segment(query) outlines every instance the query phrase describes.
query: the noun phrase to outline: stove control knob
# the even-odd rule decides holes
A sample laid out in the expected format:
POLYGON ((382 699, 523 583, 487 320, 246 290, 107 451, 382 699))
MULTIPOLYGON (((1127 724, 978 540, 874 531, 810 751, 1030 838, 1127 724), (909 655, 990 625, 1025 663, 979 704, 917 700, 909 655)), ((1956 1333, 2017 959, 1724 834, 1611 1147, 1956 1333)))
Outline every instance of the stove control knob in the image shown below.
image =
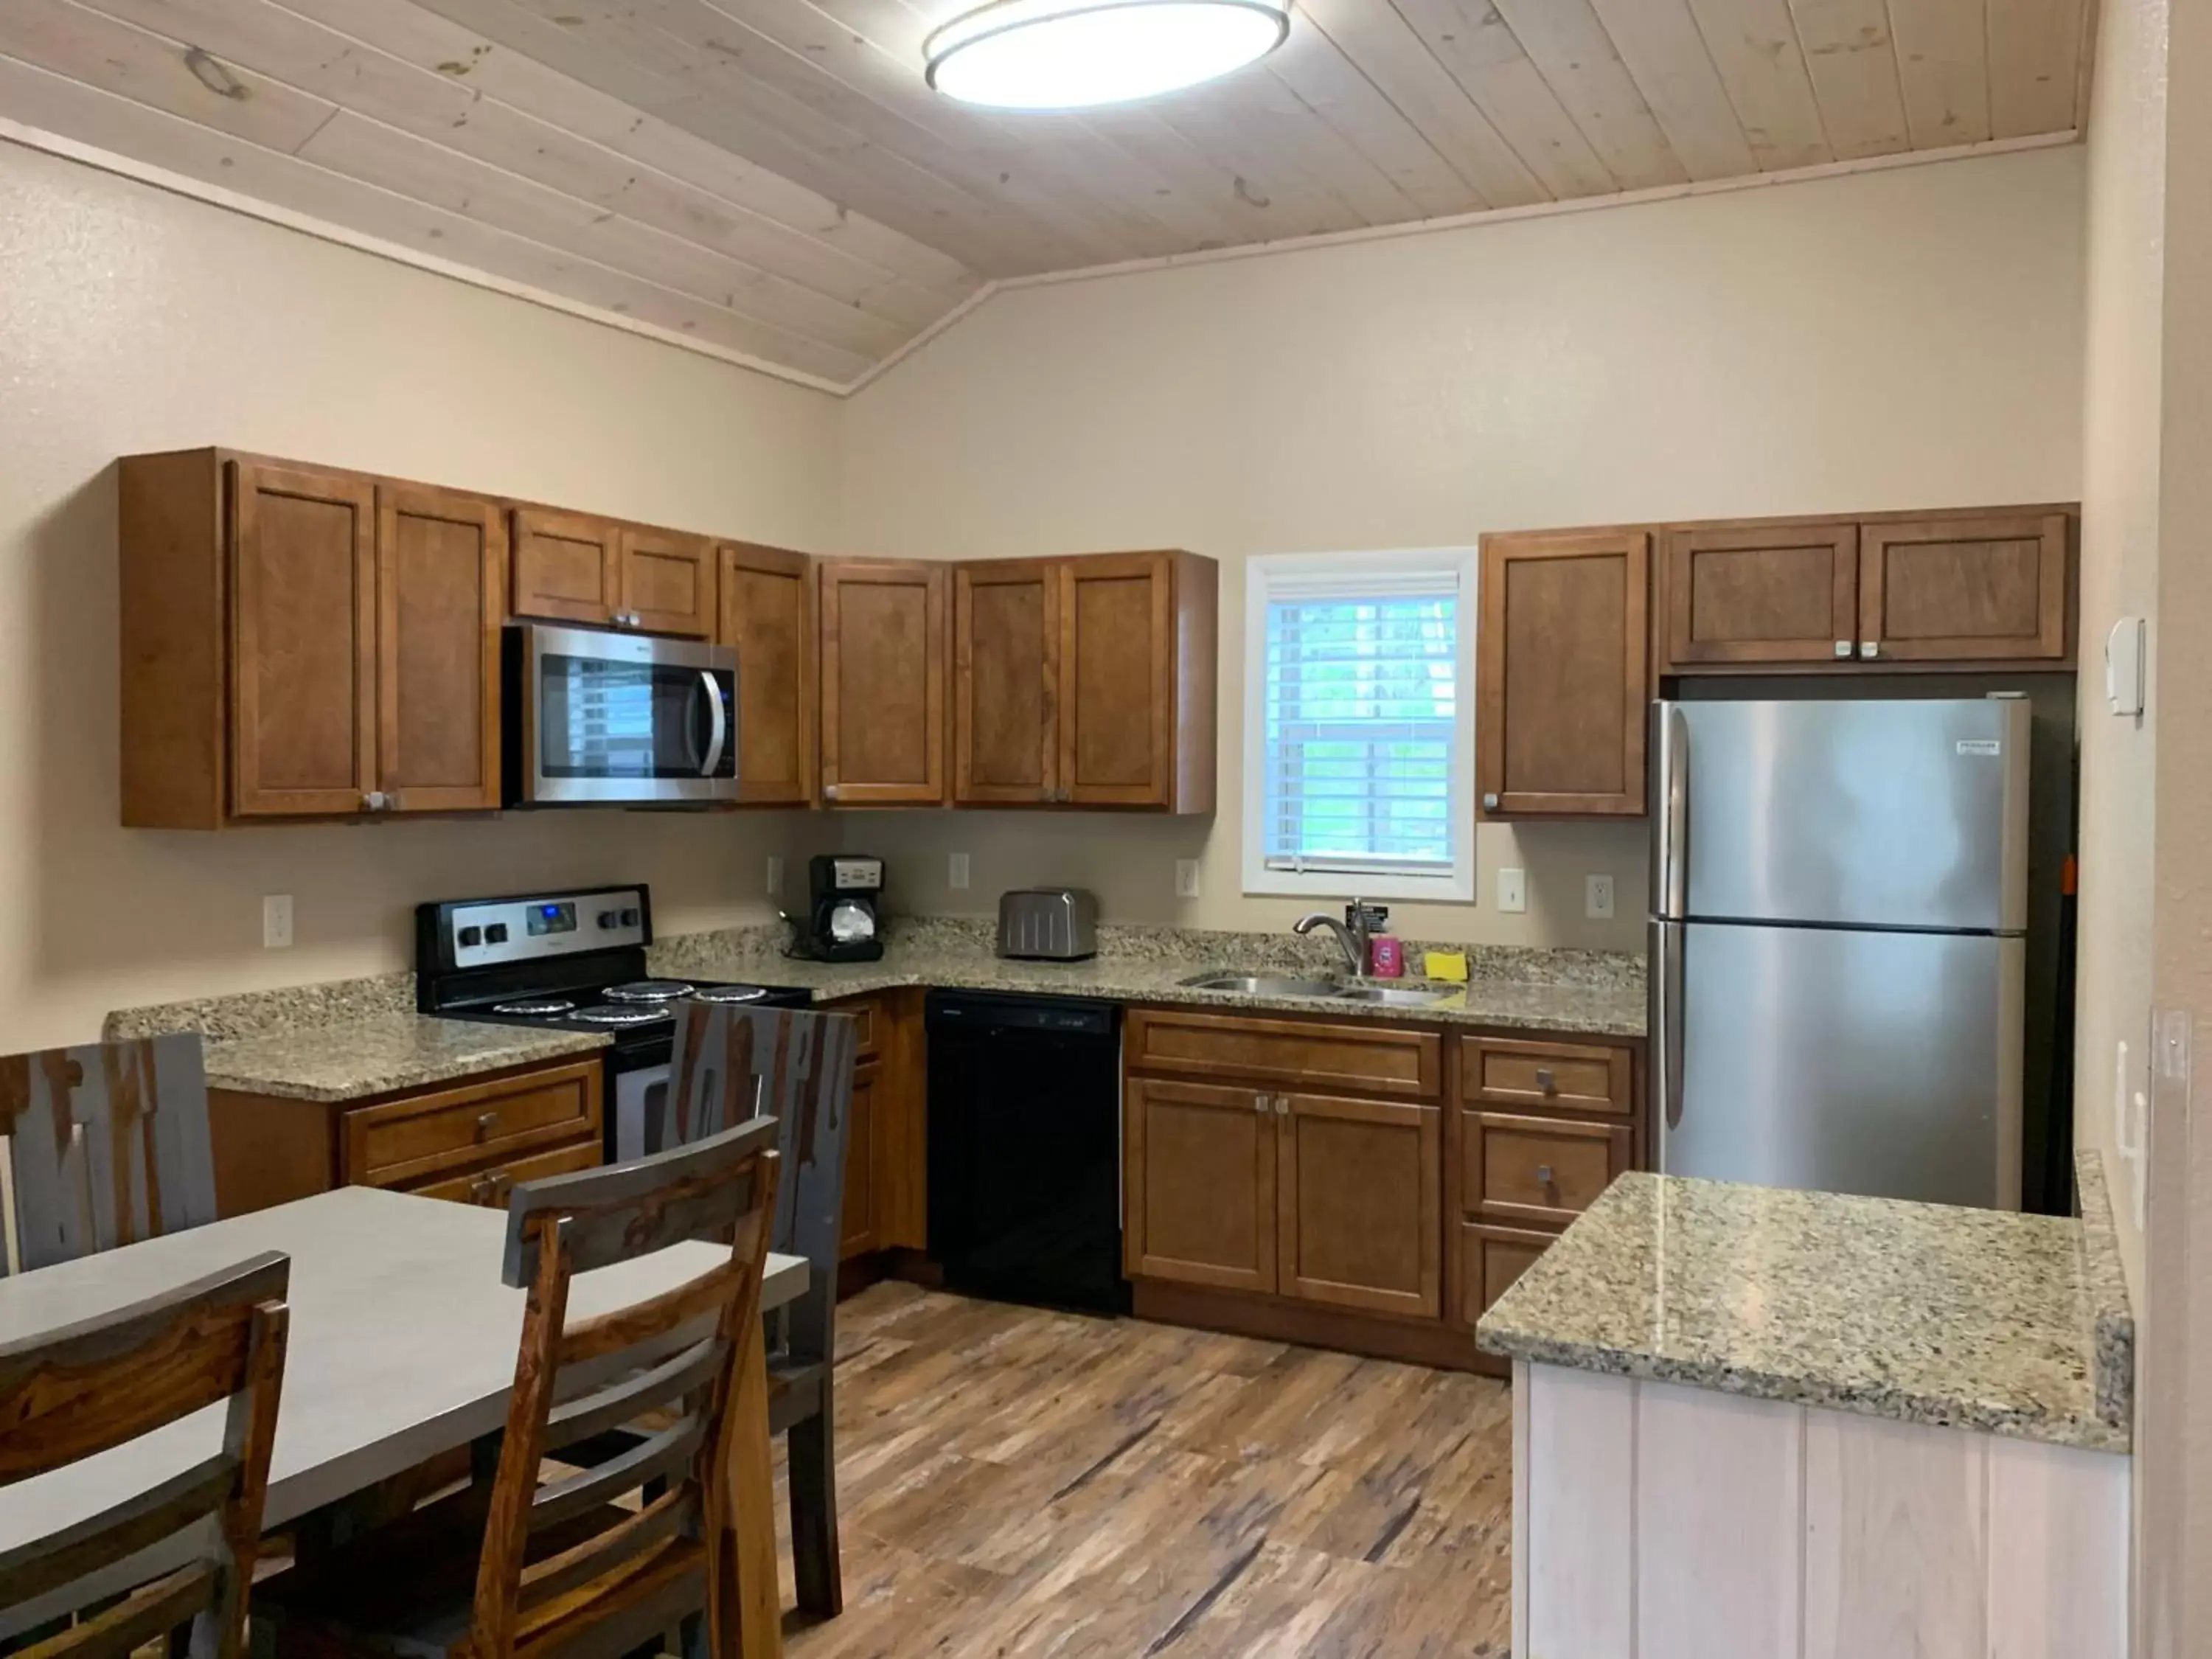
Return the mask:
POLYGON ((641 921, 641 912, 636 908, 623 908, 620 915, 620 920, 623 926, 629 927, 637 927, 641 921))
POLYGON ((484 937, 487 943, 494 945, 501 945, 507 942, 508 932, 507 925, 495 923, 484 927, 484 937))
POLYGON ((611 929, 619 924, 621 917, 620 912, 614 910, 599 912, 596 918, 597 926, 602 929, 611 929))
POLYGON ((474 947, 483 944, 483 931, 480 927, 468 926, 461 928, 458 934, 458 944, 463 947, 474 947))

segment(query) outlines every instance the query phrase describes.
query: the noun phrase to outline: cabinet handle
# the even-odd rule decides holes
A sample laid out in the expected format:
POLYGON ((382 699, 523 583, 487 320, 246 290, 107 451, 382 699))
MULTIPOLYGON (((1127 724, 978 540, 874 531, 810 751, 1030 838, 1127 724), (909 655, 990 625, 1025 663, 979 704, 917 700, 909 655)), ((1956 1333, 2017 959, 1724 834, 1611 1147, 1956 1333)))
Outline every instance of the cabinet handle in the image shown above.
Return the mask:
POLYGON ((1266 1115, 1272 1109, 1271 1097, 1265 1094, 1257 1094, 1254 1100, 1254 1109, 1256 1113, 1266 1115))
POLYGON ((836 783, 832 782, 823 785, 822 793, 824 799, 834 800, 838 798, 839 787, 836 783))
POLYGON ((1547 1188, 1553 1186, 1553 1173, 1552 1166, 1548 1164, 1538 1164, 1535 1170, 1536 1178, 1540 1184, 1547 1188))
POLYGON ((470 1183, 470 1201, 473 1204, 481 1206, 489 1205, 492 1182, 489 1177, 478 1176, 470 1183))
POLYGON ((1495 811, 1499 809, 1500 797, 1497 793, 1486 793, 1482 797, 1482 807, 1486 811, 1495 811))
POLYGON ((478 1139, 486 1138, 495 1130, 498 1121, 497 1110, 488 1110, 478 1115, 474 1121, 478 1139))
POLYGON ((1879 641, 1872 640, 1862 641, 1859 647, 1859 654, 1862 659, 1871 660, 1878 659, 1880 649, 1879 641))
POLYGON ((1851 641, 1845 639, 1834 641, 1834 656, 1838 659, 1850 659, 1853 654, 1854 647, 1851 641))
POLYGON ((363 793, 362 805, 365 810, 371 811, 386 811, 390 803, 390 797, 382 791, 373 791, 363 793))
POLYGON ((1274 1101, 1274 1111, 1278 1116, 1286 1117, 1291 1115, 1291 1107, 1287 1096, 1276 1096, 1274 1101))
POLYGON ((1535 1072, 1535 1079, 1540 1089, 1547 1094, 1554 1094, 1558 1091, 1555 1075, 1552 1068, 1540 1066, 1535 1072))

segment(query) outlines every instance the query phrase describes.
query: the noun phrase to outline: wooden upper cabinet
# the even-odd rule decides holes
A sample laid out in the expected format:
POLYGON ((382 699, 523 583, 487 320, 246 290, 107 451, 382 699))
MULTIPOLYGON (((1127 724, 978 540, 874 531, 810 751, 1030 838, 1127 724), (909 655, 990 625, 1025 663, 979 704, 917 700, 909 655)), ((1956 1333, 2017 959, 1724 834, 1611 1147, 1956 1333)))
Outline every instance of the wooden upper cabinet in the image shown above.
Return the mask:
POLYGON ((953 572, 952 718, 954 801, 959 805, 1040 804, 1059 799, 1063 566, 1044 560, 960 565, 953 572))
POLYGON ((538 507, 516 507, 513 514, 513 613, 519 617, 605 625, 622 606, 622 526, 610 520, 538 507))
POLYGON ((738 799, 749 805, 806 805, 811 799, 816 778, 815 720, 816 704, 814 604, 811 562, 803 554, 743 544, 723 544, 719 551, 717 641, 735 647, 738 658, 738 799))
POLYGON ((2069 655, 2069 517, 2063 512, 1871 522, 1862 529, 1857 629, 1860 658, 1917 662, 1978 659, 2059 659, 2069 655))
POLYGON ((374 485, 362 478, 235 462, 230 471, 233 700, 230 708, 231 812, 240 817, 359 812, 376 784, 376 520, 374 485))
POLYGON ((445 811, 494 809, 501 805, 499 671, 507 559, 504 516, 491 501, 419 486, 392 484, 377 489, 377 789, 388 798, 389 810, 445 811))
POLYGON ((1488 535, 1483 538, 1478 670, 1476 766, 1483 815, 1637 816, 1644 811, 1649 535, 1632 531, 1569 534, 1488 535))
POLYGON ((1214 807, 1218 568, 1211 562, 1182 551, 1073 557, 1061 565, 1057 800, 1079 805, 1148 807, 1181 813, 1208 812, 1214 807))
POLYGON ((644 631, 707 639, 714 636, 717 621, 715 551, 707 538, 626 525, 618 534, 619 594, 617 617, 624 625, 644 631))
POLYGON ((1278 1269, 1278 1134, 1272 1096, 1255 1090, 1132 1078, 1125 1085, 1125 1267, 1131 1275, 1265 1293, 1276 1290, 1278 1269))
POLYGON ((820 763, 823 799, 836 805, 941 804, 947 797, 945 762, 945 599, 951 567, 942 563, 831 560, 817 564, 821 706, 820 763))
POLYGON ((1664 672, 1691 664, 1786 665, 1848 659, 1852 655, 1857 623, 1860 530, 1855 522, 1782 526, 1689 527, 1666 532, 1659 574, 1664 672))
POLYGON ((1279 1291, 1303 1300, 1411 1317, 1437 1318, 1443 1311, 1442 1111, 1438 1107, 1291 1093, 1275 1097, 1283 1143, 1279 1152, 1279 1291))

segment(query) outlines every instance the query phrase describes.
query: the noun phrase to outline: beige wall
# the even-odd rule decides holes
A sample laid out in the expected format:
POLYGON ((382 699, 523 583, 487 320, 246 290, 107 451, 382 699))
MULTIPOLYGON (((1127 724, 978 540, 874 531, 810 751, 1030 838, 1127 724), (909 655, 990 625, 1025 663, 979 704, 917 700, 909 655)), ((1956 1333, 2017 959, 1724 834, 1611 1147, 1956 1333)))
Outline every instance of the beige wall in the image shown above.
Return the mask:
MULTIPOLYGON (((1267 551, 1471 545, 1483 531, 1632 520, 2072 498, 2080 483, 2081 150, 2069 148, 1001 293, 849 403, 845 433, 842 545, 874 553, 950 558, 1181 544, 1224 560, 1222 811, 1210 823, 949 813, 846 818, 845 844, 890 857, 897 896, 914 908, 988 911, 1003 887, 1040 879, 1091 884, 1109 916, 1277 927, 1310 903, 1239 894, 1242 556, 1267 551), (1173 898, 1173 860, 1201 857, 1203 897, 1173 898), (969 891, 945 889, 945 853, 972 854, 969 891)), ((1479 905, 1395 908, 1394 924, 1413 936, 1640 946, 1645 884, 1642 827, 1486 826, 1478 838, 1479 905), (1531 872, 1529 913, 1505 917, 1491 907, 1496 868, 1519 864, 1531 872), (1616 920, 1583 920, 1583 874, 1617 876, 1616 920)))
POLYGON ((411 905, 420 899, 551 883, 646 878, 676 926, 764 915, 762 854, 787 842, 801 820, 592 813, 196 835, 118 828, 115 457, 129 452, 216 443, 513 494, 807 548, 824 542, 839 411, 835 399, 26 150, 0 143, 0 1051, 91 1037, 110 1006, 404 967, 411 960, 411 905), (297 945, 283 953, 260 948, 260 895, 294 894, 297 945))

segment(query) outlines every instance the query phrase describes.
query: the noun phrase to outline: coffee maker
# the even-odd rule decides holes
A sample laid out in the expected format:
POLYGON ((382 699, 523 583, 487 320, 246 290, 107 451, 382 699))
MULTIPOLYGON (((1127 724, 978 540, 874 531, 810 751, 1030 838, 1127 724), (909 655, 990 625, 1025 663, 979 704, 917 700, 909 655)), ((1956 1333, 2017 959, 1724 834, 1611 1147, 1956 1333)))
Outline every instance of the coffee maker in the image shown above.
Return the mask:
POLYGON ((795 931, 792 949, 793 956, 833 963, 874 961, 883 955, 878 896, 883 885, 883 860, 871 856, 819 854, 809 860, 809 902, 803 916, 792 919, 795 931))

